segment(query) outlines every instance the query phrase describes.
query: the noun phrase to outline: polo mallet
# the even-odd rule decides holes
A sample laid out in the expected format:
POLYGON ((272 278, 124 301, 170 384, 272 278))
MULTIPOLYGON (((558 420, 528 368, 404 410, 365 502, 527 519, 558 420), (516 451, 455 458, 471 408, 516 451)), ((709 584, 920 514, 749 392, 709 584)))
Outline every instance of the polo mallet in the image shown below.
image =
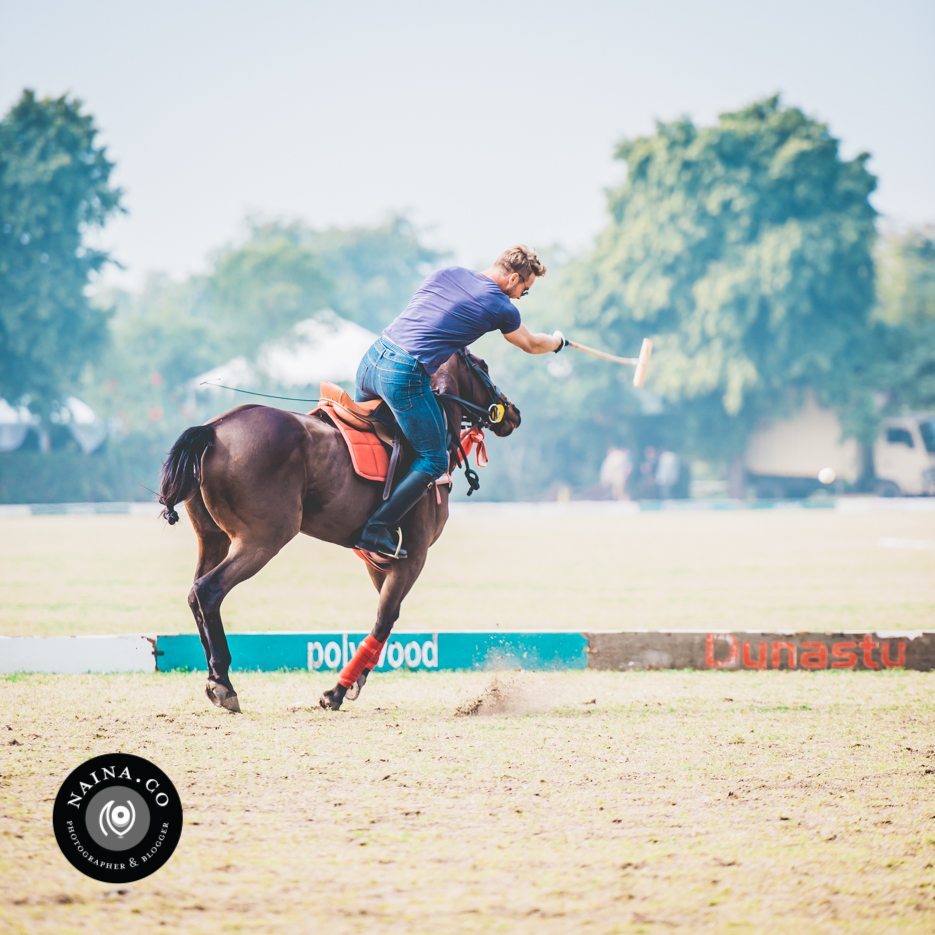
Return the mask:
POLYGON ((633 382, 634 387, 641 387, 644 383, 653 349, 652 341, 647 338, 643 338, 639 356, 635 358, 625 358, 613 355, 581 344, 571 340, 567 340, 567 346, 611 362, 635 367, 633 382))

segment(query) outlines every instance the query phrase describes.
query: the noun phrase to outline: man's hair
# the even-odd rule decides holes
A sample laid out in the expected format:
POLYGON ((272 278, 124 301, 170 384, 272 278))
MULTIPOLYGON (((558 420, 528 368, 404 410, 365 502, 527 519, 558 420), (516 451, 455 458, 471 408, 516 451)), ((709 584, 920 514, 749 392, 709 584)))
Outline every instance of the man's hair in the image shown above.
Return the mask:
POLYGON ((538 277, 545 276, 546 268, 532 248, 522 244, 511 247, 501 253, 493 265, 503 270, 506 274, 517 273, 521 276, 524 282, 533 274, 538 277))

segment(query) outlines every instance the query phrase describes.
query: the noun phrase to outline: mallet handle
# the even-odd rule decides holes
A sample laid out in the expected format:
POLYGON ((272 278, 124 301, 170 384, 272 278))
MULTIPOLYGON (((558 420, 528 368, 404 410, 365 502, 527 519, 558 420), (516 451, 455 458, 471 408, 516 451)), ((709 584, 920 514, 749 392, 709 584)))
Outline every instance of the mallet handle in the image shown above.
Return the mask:
POLYGON ((638 364, 640 358, 625 358, 613 355, 581 344, 571 340, 567 341, 568 346, 606 360, 616 363, 633 366, 638 364))

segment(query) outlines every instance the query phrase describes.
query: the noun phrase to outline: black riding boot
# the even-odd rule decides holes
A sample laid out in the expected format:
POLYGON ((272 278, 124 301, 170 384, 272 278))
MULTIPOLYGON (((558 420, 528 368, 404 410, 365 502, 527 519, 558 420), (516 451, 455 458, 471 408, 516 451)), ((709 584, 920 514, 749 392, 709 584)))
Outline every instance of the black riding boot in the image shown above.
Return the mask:
POLYGON ((418 502, 433 483, 434 478, 428 474, 420 471, 410 471, 392 492, 389 498, 381 504, 358 534, 355 544, 355 548, 378 553, 384 557, 404 559, 408 555, 402 547, 402 532, 398 527, 405 514, 418 502))

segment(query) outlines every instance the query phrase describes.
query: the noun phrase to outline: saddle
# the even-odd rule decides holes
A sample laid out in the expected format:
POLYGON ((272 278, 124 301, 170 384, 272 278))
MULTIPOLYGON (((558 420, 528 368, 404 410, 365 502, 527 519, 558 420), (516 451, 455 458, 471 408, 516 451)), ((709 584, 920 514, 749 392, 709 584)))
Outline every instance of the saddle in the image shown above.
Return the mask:
POLYGON ((318 406, 308 414, 326 419, 338 429, 347 445, 355 472, 363 479, 387 483, 384 499, 388 493, 398 460, 401 447, 400 433, 394 423, 387 423, 376 414, 384 402, 379 399, 356 403, 341 387, 329 382, 322 382, 320 386, 321 399, 318 406))
MULTIPOLYGON (((403 437, 395 420, 382 418, 378 413, 385 401, 378 399, 357 403, 341 387, 329 382, 321 382, 319 405, 308 414, 328 421, 338 430, 347 446, 354 470, 362 479, 384 483, 383 500, 389 499, 403 445, 403 437)), ((456 463, 464 468, 471 485, 470 493, 477 488, 476 474, 470 470, 466 460, 473 451, 479 468, 485 466, 488 461, 483 431, 477 425, 461 432, 456 463)), ((392 564, 393 559, 383 559, 371 553, 355 549, 356 554, 378 571, 386 571, 392 564)), ((439 486, 445 484, 451 488, 453 480, 449 471, 434 481, 436 503, 442 503, 439 486)))
MULTIPOLYGON (((319 405, 307 414, 327 420, 338 429, 348 448, 354 470, 362 479, 385 482, 384 499, 389 495, 403 444, 403 436, 391 415, 385 418, 377 413, 384 404, 382 398, 357 403, 339 386, 330 382, 321 382, 319 405)), ((467 467, 467 459, 474 452, 478 468, 489 463, 483 430, 475 425, 462 431, 459 439, 458 451, 454 456, 456 465, 467 467)), ((450 472, 437 479, 439 483, 451 483, 450 472)), ((477 486, 473 482, 468 496, 477 486)))
MULTIPOLYGON (((380 399, 356 403, 341 387, 329 382, 321 382, 319 405, 309 413, 330 422, 340 433, 347 446, 354 470, 363 479, 384 483, 383 501, 389 498, 402 448, 402 434, 394 421, 385 421, 376 413, 385 403, 380 399)), ((356 548, 355 553, 377 571, 385 572, 392 566, 393 561, 356 548)), ((441 482, 451 484, 450 474, 446 474, 435 482, 436 502, 442 502, 438 486, 441 482)))

